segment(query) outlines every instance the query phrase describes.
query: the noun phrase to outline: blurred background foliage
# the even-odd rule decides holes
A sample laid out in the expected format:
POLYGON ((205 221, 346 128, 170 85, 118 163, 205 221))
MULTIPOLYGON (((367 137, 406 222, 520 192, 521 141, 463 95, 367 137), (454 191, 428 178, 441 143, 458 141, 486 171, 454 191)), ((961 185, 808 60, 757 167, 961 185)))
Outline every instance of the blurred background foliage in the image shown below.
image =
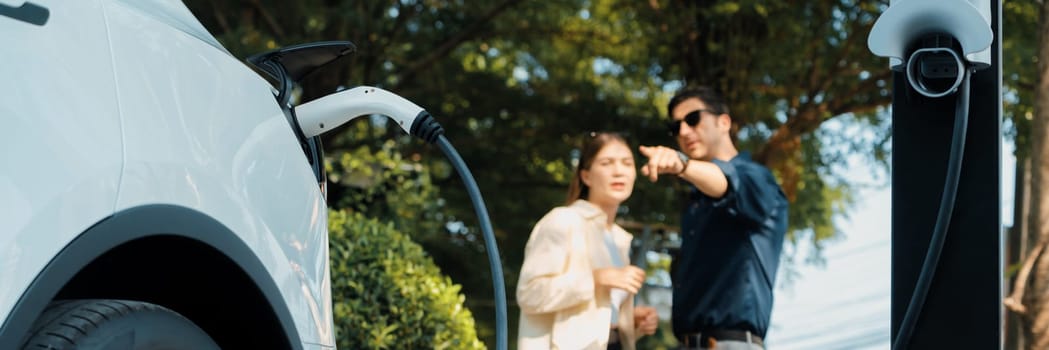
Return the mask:
MULTIPOLYGON (((511 339, 515 336, 517 311, 512 300, 525 243, 534 221, 563 201, 571 170, 571 151, 589 130, 610 130, 624 133, 632 144, 676 146, 664 129, 667 101, 676 89, 692 83, 717 87, 729 100, 738 145, 773 170, 791 201, 788 263, 821 263, 820 247, 843 236, 832 219, 847 215, 857 187, 887 185, 891 79, 887 60, 870 55, 865 40, 878 14, 888 6, 888 0, 793 1, 789 0, 573 0, 531 1, 509 0, 406 0, 368 1, 184 0, 187 5, 232 53, 239 58, 289 45, 328 40, 348 40, 357 45, 357 52, 305 79, 295 94, 299 104, 349 86, 372 85, 393 91, 428 109, 442 124, 477 179, 494 223, 510 303, 511 339), (850 155, 883 165, 880 183, 857 183, 839 175, 850 155), (794 252, 803 244, 811 254, 799 258, 794 252)), ((419 243, 449 277, 463 287, 467 304, 477 317, 479 337, 490 347, 494 344, 494 312, 489 269, 475 215, 460 180, 437 149, 409 136, 382 117, 360 118, 324 136, 329 182, 329 204, 334 208, 387 222, 419 243)), ((1029 115, 1030 62, 1033 58, 1033 33, 1004 38, 1008 116, 1014 119, 1013 135, 1023 135, 1023 115, 1029 115)), ((622 210, 622 219, 635 222, 677 225, 682 185, 666 178, 655 184, 642 180, 622 210)), ((1005 29, 1038 20, 1032 1, 1005 1, 1005 29)))

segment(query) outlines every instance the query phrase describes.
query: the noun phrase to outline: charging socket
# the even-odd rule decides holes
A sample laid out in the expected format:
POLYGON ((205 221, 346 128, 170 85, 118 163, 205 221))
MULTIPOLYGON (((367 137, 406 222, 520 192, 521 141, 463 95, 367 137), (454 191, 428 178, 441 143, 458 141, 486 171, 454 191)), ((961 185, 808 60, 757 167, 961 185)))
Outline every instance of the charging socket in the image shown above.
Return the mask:
POLYGON ((911 54, 907 61, 905 70, 909 85, 922 95, 932 98, 942 97, 952 93, 960 86, 964 73, 965 63, 959 54, 950 48, 940 47, 931 47, 916 50, 911 54))
POLYGON ((922 77, 929 79, 955 79, 961 73, 958 69, 958 65, 955 58, 951 55, 940 53, 933 53, 926 56, 919 62, 920 66, 920 73, 922 77))

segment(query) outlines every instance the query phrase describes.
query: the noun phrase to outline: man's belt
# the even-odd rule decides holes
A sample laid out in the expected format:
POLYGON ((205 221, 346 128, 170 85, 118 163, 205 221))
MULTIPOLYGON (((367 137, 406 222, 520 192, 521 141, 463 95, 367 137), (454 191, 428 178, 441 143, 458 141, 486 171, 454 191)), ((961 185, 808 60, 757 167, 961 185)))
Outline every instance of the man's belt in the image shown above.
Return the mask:
POLYGON ((715 348, 718 341, 737 341, 759 345, 763 347, 763 341, 761 337, 748 331, 728 330, 710 330, 705 332, 685 334, 681 339, 682 344, 686 347, 692 347, 715 348))

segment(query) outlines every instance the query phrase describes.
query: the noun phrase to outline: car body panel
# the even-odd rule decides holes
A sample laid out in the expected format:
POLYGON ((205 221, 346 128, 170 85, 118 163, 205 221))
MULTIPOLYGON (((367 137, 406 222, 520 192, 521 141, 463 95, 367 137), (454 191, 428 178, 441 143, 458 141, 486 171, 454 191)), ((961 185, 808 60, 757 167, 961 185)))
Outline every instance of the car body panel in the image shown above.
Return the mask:
POLYGON ((304 346, 334 347, 328 265, 327 207, 312 170, 268 83, 214 41, 181 2, 113 0, 33 1, 51 10, 51 17, 44 27, 0 19, 0 46, 14 54, 15 64, 0 65, 0 75, 17 78, 0 97, 0 115, 15 117, 8 136, 0 140, 0 220, 0 252, 0 279, 6 282, 0 290, 0 319, 4 319, 21 294, 54 255, 93 224, 123 210, 152 205, 168 205, 192 209, 218 221, 251 248, 277 286, 304 346), (54 52, 56 46, 73 52, 54 52), (45 84, 35 83, 31 79, 44 79, 45 84))
POLYGON ((0 16, 0 45, 4 51, 0 72, 4 93, 0 94, 0 121, 4 124, 0 147, 0 281, 4 281, 4 288, 0 288, 0 319, 4 318, 21 295, 21 287, 29 284, 53 255, 81 232, 113 212, 121 170, 122 146, 119 111, 102 5, 98 0, 66 2, 60 9, 52 7, 48 25, 38 26, 0 16), (99 48, 90 50, 75 50, 80 47, 99 48))

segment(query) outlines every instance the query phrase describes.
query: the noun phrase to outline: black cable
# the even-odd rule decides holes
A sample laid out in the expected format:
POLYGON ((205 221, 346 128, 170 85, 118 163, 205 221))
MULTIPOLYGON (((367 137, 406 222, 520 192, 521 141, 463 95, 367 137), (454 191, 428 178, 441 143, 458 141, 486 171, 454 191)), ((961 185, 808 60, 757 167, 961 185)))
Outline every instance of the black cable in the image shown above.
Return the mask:
POLYGON ((497 340, 496 349, 501 350, 506 350, 508 345, 507 324, 507 311, 506 296, 501 261, 491 223, 481 194, 474 178, 462 158, 444 135, 444 128, 426 111, 421 111, 416 117, 409 129, 409 133, 424 140, 429 143, 437 145, 451 162, 463 181, 480 222, 491 269, 496 307, 496 336, 497 340))
POLYGON ((893 350, 906 349, 908 345, 931 285, 943 246, 954 207, 961 170, 967 126, 968 117, 970 86, 970 70, 963 70, 964 77, 958 91, 958 95, 956 100, 955 121, 945 183, 937 218, 924 262, 918 279, 900 328, 892 347, 893 350))
POLYGON ((481 194, 474 178, 462 158, 444 135, 444 129, 427 111, 421 111, 416 117, 409 129, 409 133, 424 140, 429 143, 437 145, 451 162, 463 181, 480 222, 491 269, 496 307, 496 350, 506 350, 508 345, 507 324, 507 311, 506 296, 501 261, 491 223, 481 194))
POLYGON ((506 296, 500 257, 492 228, 484 202, 477 185, 470 171, 463 160, 444 135, 437 135, 436 143, 452 163, 453 167, 457 170, 466 186, 480 223, 482 231, 485 237, 485 244, 491 268, 496 306, 496 330, 497 340, 496 349, 503 350, 507 349, 507 311, 506 296))

